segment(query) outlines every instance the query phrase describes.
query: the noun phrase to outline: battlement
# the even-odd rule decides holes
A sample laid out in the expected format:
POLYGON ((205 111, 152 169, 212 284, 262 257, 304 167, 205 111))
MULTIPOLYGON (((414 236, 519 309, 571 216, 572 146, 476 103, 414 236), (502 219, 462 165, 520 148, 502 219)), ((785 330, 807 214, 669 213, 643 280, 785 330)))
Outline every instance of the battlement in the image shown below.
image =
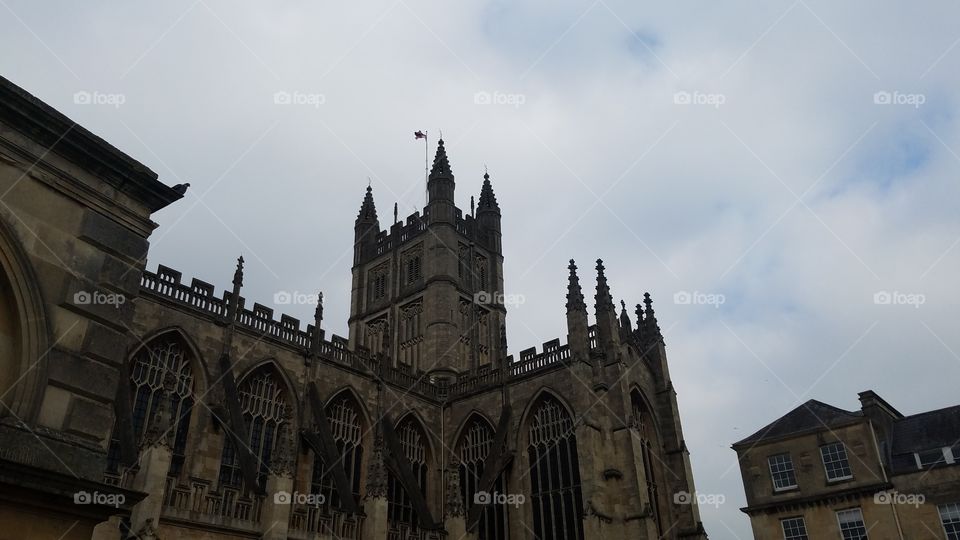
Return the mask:
POLYGON ((412 240, 425 231, 428 223, 428 214, 425 210, 424 216, 417 212, 408 216, 405 223, 399 222, 386 231, 380 231, 376 237, 376 256, 381 255, 412 240))
MULTIPOLYGON (((319 347, 315 354, 323 361, 349 367, 358 371, 374 374, 387 382, 409 390, 430 399, 441 400, 456 397, 502 384, 503 371, 487 367, 472 375, 468 374, 452 385, 441 385, 428 380, 424 372, 413 373, 393 366, 389 359, 371 354, 363 349, 352 351, 348 349, 348 340, 335 334, 327 341, 322 330, 309 323, 303 330, 299 319, 282 313, 277 320, 273 309, 258 303, 247 309, 245 297, 239 296, 235 325, 258 336, 266 336, 301 353, 311 353, 314 332, 320 331, 319 347)), ((189 285, 182 282, 182 272, 159 264, 156 272, 144 271, 141 277, 141 291, 145 296, 158 298, 222 322, 227 322, 231 292, 226 290, 217 298, 213 284, 194 278, 189 285)), ((561 344, 558 338, 542 344, 541 353, 534 346, 520 351, 518 361, 511 355, 505 358, 507 380, 523 378, 561 365, 571 359, 569 344, 561 344)), ((591 350, 598 347, 597 326, 589 326, 589 342, 591 350)))

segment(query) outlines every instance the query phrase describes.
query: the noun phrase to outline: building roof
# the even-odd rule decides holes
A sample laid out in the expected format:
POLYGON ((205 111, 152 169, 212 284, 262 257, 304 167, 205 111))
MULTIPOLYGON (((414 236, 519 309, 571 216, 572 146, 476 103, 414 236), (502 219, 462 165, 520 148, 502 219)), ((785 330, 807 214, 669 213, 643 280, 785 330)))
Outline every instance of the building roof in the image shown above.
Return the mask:
POLYGON ((748 437, 734 444, 735 447, 803 432, 820 428, 828 428, 848 423, 863 418, 862 413, 848 411, 811 399, 748 437))
POLYGON ((158 210, 183 197, 183 193, 179 192, 159 181, 156 173, 15 84, 0 75, 0 119, 37 143, 83 167, 115 188, 143 202, 152 212, 158 210))
POLYGON ((894 422, 892 430, 891 453, 895 455, 957 445, 960 440, 960 405, 925 412, 905 417, 894 422))

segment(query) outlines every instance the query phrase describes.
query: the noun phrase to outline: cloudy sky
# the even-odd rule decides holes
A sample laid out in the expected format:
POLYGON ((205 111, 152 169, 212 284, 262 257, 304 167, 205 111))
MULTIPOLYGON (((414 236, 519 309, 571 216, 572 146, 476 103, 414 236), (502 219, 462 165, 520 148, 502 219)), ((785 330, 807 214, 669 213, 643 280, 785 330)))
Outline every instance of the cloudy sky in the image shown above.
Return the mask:
MULTIPOLYGON (((956 404, 960 368, 956 279, 960 272, 960 134, 956 116, 960 62, 960 6, 953 2, 777 0, 771 2, 467 1, 376 0, 364 3, 195 1, 80 3, 1 0, 0 73, 155 170, 166 184, 192 183, 185 199, 158 213, 148 267, 165 264, 225 288, 239 253, 248 260, 245 296, 269 305, 277 291, 325 292, 327 331, 346 333, 353 222, 369 178, 384 224, 397 200, 404 216, 423 206, 423 142, 411 138, 416 129, 444 134, 463 209, 478 192, 486 164, 503 211, 506 292, 525 298, 507 316, 511 352, 563 336, 566 260, 577 258, 589 284, 593 259, 604 258, 615 299, 635 305, 650 290, 666 340, 699 492, 726 496, 725 504, 701 509, 711 538, 750 538, 740 477, 731 444, 810 398, 857 409, 857 392, 872 388, 906 414, 956 404)), ((311 306, 276 306, 307 321, 311 306)))

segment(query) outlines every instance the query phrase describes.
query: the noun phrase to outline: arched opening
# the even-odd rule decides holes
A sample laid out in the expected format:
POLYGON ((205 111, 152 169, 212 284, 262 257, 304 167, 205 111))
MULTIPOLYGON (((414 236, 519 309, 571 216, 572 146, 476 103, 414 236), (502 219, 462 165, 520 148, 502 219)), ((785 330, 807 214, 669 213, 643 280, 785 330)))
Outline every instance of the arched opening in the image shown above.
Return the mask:
MULTIPOLYGON (((256 369, 245 377, 238 387, 238 394, 241 410, 248 433, 248 447, 255 460, 258 476, 258 483, 264 485, 269 469, 270 460, 277 443, 278 427, 288 418, 285 386, 271 364, 267 364, 256 369)), ((239 489, 243 484, 243 477, 237 449, 231 438, 225 434, 219 474, 219 486, 239 489)))
MULTIPOLYGON (((396 427, 395 432, 402 451, 410 465, 413 476, 421 495, 426 499, 427 493, 427 479, 429 459, 427 441, 425 432, 411 413, 401 420, 396 427)), ((403 535, 404 531, 416 530, 420 525, 417 513, 411 498, 394 473, 390 471, 388 475, 388 518, 392 528, 403 535)))
POLYGON ((3 406, 0 416, 5 415, 8 408, 12 408, 12 402, 13 394, 12 387, 16 382, 19 374, 22 351, 22 345, 20 341, 20 323, 17 316, 18 311, 13 289, 4 268, 0 265, 0 396, 3 396, 3 406))
MULTIPOLYGON (((478 498, 480 478, 483 474, 485 463, 493 445, 495 432, 493 426, 479 414, 472 414, 462 430, 456 448, 456 455, 459 462, 459 472, 461 495, 468 515, 474 504, 484 504, 477 530, 477 540, 505 540, 508 536, 507 527, 507 505, 497 503, 492 497, 491 493, 481 494, 478 498)), ((492 492, 498 494, 507 494, 503 474, 497 476, 492 492)))
POLYGON ((20 243, 17 234, 0 214, 0 404, 0 418, 13 414, 18 421, 32 426, 37 420, 45 386, 49 334, 43 300, 29 258, 20 243))
MULTIPOLYGON (((360 406, 349 391, 342 391, 333 398, 326 407, 325 413, 329 424, 332 436, 339 452, 339 464, 343 469, 349 482, 354 500, 359 501, 360 493, 363 453, 363 436, 366 431, 364 419, 360 406)), ((322 503, 311 512, 319 511, 328 516, 333 509, 341 508, 341 500, 329 467, 333 465, 325 463, 323 456, 315 453, 311 478, 311 493, 322 495, 322 503)))
POLYGON ((656 524, 658 534, 662 536, 664 520, 661 511, 661 496, 659 483, 661 467, 661 460, 659 452, 662 447, 657 429, 656 421, 646 401, 638 389, 632 389, 631 394, 631 400, 632 412, 630 422, 631 426, 639 440, 643 468, 646 481, 646 488, 651 507, 652 517, 656 524))
MULTIPOLYGON (((185 461, 187 437, 194 403, 194 386, 193 361, 188 348, 179 334, 175 332, 167 332, 151 340, 137 351, 130 361, 130 380, 133 429, 134 441, 139 446, 161 402, 165 381, 170 377, 173 383, 167 398, 173 424, 172 432, 173 448, 169 476, 179 476, 185 461)), ((116 427, 108 451, 107 474, 118 474, 120 461, 120 443, 116 427)))
POLYGON ((533 408, 528 421, 528 451, 534 536, 539 540, 583 540, 583 509, 576 438, 573 419, 557 398, 544 393, 533 408))

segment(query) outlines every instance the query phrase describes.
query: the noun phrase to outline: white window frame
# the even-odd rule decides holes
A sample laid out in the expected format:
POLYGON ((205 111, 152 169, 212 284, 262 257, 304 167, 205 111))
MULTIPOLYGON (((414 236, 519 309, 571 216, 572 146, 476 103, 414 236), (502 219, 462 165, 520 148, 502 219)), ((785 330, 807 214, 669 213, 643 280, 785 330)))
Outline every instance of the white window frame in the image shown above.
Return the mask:
POLYGON ((960 503, 950 503, 938 505, 938 510, 942 527, 943 527, 946 540, 957 540, 960 536, 960 503), (947 525, 956 525, 957 532, 947 531, 947 525))
POLYGON ((793 465, 792 457, 789 452, 771 455, 767 458, 772 484, 775 492, 789 491, 798 488, 796 471, 793 465), (777 486, 777 473, 786 473, 786 470, 780 471, 774 471, 772 460, 782 456, 786 456, 787 463, 789 463, 789 470, 792 474, 794 483, 792 485, 782 486, 777 486))
POLYGON ((845 445, 842 441, 837 441, 820 446, 820 450, 821 460, 823 464, 827 482, 838 482, 852 479, 853 475, 845 445), (824 449, 839 446, 839 448, 842 453, 842 460, 845 464, 845 468, 851 473, 846 475, 830 478, 830 470, 827 466, 827 457, 824 453, 824 449))
MULTIPOLYGON (((941 447, 939 449, 942 455, 943 461, 940 465, 947 464, 953 464, 957 462, 952 455, 952 451, 950 447, 941 447)), ((916 463, 918 469, 921 470, 936 465, 933 463, 924 464, 921 459, 920 452, 914 452, 915 463, 916 463)), ((931 452, 938 449, 930 448, 932 449, 924 450, 922 452, 931 452)))
POLYGON ((865 536, 861 538, 868 538, 868 533, 863 516, 862 509, 859 507, 855 507, 836 511, 835 513, 838 525, 838 530, 841 540, 845 540, 843 526, 844 522, 841 518, 841 515, 846 514, 855 514, 859 519, 848 521, 848 524, 859 520, 860 526, 863 528, 865 536))
POLYGON ((808 534, 806 529, 804 517, 802 516, 796 516, 792 517, 780 519, 781 527, 783 534, 784 540, 808 540, 808 534), (787 536, 786 523, 789 522, 795 522, 798 520, 803 532, 802 536, 787 536))

